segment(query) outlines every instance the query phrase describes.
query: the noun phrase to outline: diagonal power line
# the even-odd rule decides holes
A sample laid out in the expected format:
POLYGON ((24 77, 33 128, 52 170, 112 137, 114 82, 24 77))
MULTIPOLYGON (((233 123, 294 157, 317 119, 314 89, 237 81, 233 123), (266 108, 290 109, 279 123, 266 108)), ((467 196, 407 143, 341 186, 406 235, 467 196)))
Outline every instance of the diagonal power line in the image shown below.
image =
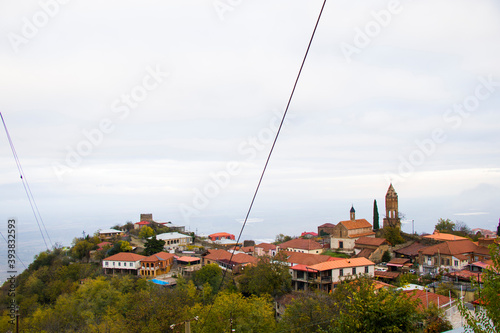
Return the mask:
POLYGON ((15 148, 4 119, 2 114, 0 111, 0 117, 2 121, 7 137, 8 141, 14 157, 23 185, 36 221, 43 240, 47 249, 49 249, 45 236, 42 230, 42 226, 52 248, 53 245, 42 218, 27 180, 23 170, 15 148))
MULTIPOLYGON (((277 141, 287 115, 288 111, 290 105, 299 80, 302 71, 315 35, 318 26, 325 6, 326 4, 326 0, 324 0, 315 25, 314 29, 312 33, 305 53, 298 73, 290 95, 283 115, 270 150, 253 196, 248 210, 246 214, 245 219, 242 226, 236 242, 238 244, 240 240, 250 214, 252 209, 259 190, 268 165, 275 147, 277 141)), ((221 288, 223 282, 226 275, 227 269, 225 269, 223 275, 222 280, 220 284, 219 289, 221 288)), ((206 318, 210 315, 213 305, 212 304, 208 312, 206 318)), ((229 260, 230 263, 235 252, 233 251, 229 260)), ((202 324, 202 328, 206 321, 206 320, 202 324)))

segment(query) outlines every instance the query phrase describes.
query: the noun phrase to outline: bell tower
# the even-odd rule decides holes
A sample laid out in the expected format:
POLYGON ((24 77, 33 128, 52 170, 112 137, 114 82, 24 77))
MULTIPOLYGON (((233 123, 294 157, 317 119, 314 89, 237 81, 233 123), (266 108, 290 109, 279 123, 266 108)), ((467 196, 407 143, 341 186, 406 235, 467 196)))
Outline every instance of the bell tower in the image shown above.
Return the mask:
POLYGON ((352 206, 350 210, 350 219, 351 221, 355 221, 355 210, 353 206, 352 206))
POLYGON ((383 227, 396 227, 401 230, 401 225, 398 210, 398 196, 391 182, 385 198, 386 216, 383 221, 383 227))

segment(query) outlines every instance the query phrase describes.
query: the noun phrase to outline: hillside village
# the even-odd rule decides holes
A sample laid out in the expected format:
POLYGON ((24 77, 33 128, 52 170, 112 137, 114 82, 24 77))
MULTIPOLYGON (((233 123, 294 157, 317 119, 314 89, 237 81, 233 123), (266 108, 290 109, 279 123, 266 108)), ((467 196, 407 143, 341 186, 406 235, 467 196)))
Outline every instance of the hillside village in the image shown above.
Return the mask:
MULTIPOLYGON (((484 274, 494 267, 491 253, 492 245, 499 244, 498 231, 454 229, 454 223, 440 218, 432 235, 402 234, 397 194, 391 183, 386 195, 385 212, 381 227, 378 218, 378 208, 375 201, 372 223, 356 215, 355 207, 346 210, 347 220, 319 225, 315 231, 304 232, 296 238, 280 234, 274 243, 256 243, 252 240, 238 241, 234 235, 223 231, 205 236, 187 232, 184 226, 155 221, 152 214, 141 214, 138 222, 104 228, 94 235, 75 239, 72 249, 57 249, 61 253, 68 252, 78 262, 94 267, 93 273, 74 280, 81 285, 92 284, 95 279, 136 279, 169 291, 185 289, 187 283, 202 293, 216 292, 220 289, 239 290, 244 297, 267 295, 271 297, 270 307, 275 327, 284 327, 293 332, 316 332, 316 328, 298 329, 301 324, 314 323, 313 317, 294 322, 290 314, 298 304, 303 304, 305 295, 333 295, 348 284, 364 281, 373 293, 389 292, 414 304, 419 311, 435 311, 434 319, 419 319, 417 328, 400 330, 437 332, 458 329, 464 325, 464 319, 459 310, 459 302, 464 301, 472 312, 481 304, 479 292, 484 282, 484 274), (269 287, 264 294, 259 288, 270 283, 263 277, 273 270, 284 272, 281 276, 276 272, 274 279, 280 279, 276 286, 269 287), (259 267, 270 272, 255 275, 259 281, 251 282, 259 267), (433 330, 426 330, 433 325, 433 330)), ((31 289, 25 285, 34 283, 30 277, 23 277, 20 283, 24 291, 31 289)), ((203 332, 203 328, 193 324, 193 330, 203 332)), ((57 300, 58 296, 45 303, 45 307, 57 300)), ((24 310, 24 316, 33 316, 33 312, 24 310)), ((274 331, 269 328, 261 330, 255 328, 249 331, 274 331)), ((187 327, 186 319, 177 319, 187 327)), ((42 257, 47 256, 41 254, 30 268, 42 257)), ((32 304, 33 309, 42 309, 32 304)))

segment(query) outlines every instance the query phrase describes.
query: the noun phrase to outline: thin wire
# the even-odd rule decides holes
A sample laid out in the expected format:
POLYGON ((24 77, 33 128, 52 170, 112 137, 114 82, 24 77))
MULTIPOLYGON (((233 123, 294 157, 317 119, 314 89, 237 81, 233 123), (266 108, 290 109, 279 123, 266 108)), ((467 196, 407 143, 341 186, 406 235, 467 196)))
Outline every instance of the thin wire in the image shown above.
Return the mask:
POLYGON ((19 159, 14 145, 6 125, 5 121, 1 112, 0 111, 0 116, 11 148, 22 182, 32 210, 40 232, 43 240, 48 251, 49 248, 43 232, 42 230, 42 226, 49 240, 51 247, 53 246, 51 240, 44 223, 33 195, 30 188, 19 159), (40 225, 40 221, 42 225, 43 226, 40 225))
MULTIPOLYGON (((238 244, 242 235, 244 229, 246 225, 247 221, 252 209, 261 184, 268 165, 283 125, 296 88, 303 68, 318 26, 327 0, 324 0, 320 11, 313 31, 305 53, 298 73, 290 95, 282 118, 269 153, 262 172, 258 183, 242 226, 236 242, 238 244)), ((227 269, 224 271, 222 279, 218 289, 221 288, 224 281, 226 275, 227 269)), ((208 312, 206 318, 210 315, 213 305, 212 304, 208 312)), ((229 264, 231 263, 234 252, 233 250, 229 260, 229 264)), ((202 329, 206 321, 203 322, 202 329)))

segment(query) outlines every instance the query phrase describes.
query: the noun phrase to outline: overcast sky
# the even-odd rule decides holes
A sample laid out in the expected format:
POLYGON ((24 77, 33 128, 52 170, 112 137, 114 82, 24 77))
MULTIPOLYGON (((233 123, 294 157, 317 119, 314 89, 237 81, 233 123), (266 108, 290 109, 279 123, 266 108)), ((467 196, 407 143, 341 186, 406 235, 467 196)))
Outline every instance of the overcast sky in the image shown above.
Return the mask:
MULTIPOLYGON (((238 235, 323 2, 310 0, 132 1, 57 0, 23 1, 5 0, 0 3, 0 107, 26 175, 52 241, 69 245, 73 237, 129 221, 138 222, 140 213, 152 213, 157 221, 171 221, 203 234, 225 231, 238 235)), ((500 95, 500 8, 497 1, 328 1, 249 221, 242 239, 272 239, 279 233, 298 235, 304 231, 316 231, 319 224, 347 219, 352 204, 358 217, 372 221, 373 199, 377 199, 382 219, 385 212, 384 197, 391 180, 399 196, 399 207, 418 232, 431 232, 439 217, 466 222, 469 226, 496 229, 499 216, 500 178, 499 115, 500 95)), ((41 239, 4 132, 0 137, 1 220, 17 216, 21 240, 41 239)), ((404 231, 411 231, 411 223, 403 225, 404 231)))

